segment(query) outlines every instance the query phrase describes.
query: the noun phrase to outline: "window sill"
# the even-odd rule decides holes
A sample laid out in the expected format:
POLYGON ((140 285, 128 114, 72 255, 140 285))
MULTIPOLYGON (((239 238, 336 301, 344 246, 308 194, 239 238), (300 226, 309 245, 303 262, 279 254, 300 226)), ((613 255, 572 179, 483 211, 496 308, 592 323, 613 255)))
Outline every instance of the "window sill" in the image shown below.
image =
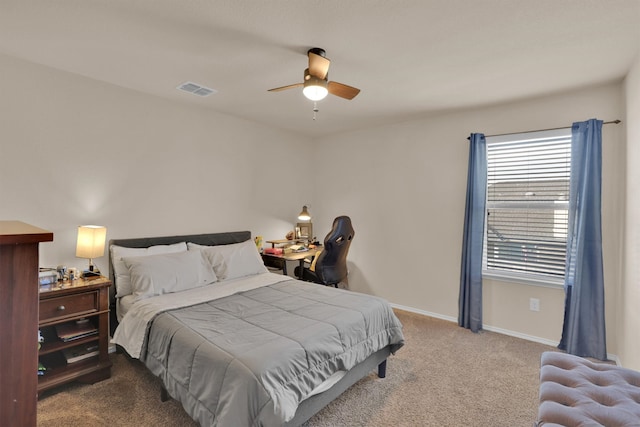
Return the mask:
POLYGON ((557 289, 564 289, 564 283, 563 279, 542 278, 534 276, 519 275, 511 274, 489 272, 483 271, 482 278, 485 279, 528 285, 545 287, 557 289))

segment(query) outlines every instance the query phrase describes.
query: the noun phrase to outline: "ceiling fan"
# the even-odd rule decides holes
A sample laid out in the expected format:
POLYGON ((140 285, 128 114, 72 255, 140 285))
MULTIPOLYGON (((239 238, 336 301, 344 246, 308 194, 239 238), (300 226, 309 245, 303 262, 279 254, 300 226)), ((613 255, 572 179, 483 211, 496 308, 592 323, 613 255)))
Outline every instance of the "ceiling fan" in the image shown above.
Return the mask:
POLYGON ((328 93, 349 100, 353 99, 361 90, 335 81, 328 81, 328 72, 330 60, 325 57, 325 51, 320 48, 312 48, 307 51, 309 62, 309 66, 304 72, 304 82, 270 89, 271 92, 275 92, 298 87, 303 87, 303 94, 309 99, 313 101, 318 101, 324 99, 328 93))

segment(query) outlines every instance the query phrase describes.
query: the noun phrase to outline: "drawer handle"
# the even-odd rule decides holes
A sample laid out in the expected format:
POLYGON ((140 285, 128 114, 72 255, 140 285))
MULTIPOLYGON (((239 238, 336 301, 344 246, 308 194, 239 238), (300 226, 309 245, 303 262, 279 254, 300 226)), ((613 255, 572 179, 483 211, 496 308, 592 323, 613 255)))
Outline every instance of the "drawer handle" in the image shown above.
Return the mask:
POLYGON ((61 305, 57 307, 57 310, 59 311, 63 311, 67 308, 63 305, 61 305))

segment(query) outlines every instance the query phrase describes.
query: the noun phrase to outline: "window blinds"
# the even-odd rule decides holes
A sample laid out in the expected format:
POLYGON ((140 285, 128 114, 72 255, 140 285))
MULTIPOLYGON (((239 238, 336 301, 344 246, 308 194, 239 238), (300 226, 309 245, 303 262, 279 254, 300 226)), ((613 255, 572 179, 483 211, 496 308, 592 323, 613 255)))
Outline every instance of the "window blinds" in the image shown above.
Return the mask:
POLYGON ((567 235, 571 143, 570 130, 522 134, 487 138, 487 211, 484 267, 487 272, 505 272, 518 275, 534 275, 560 279, 564 277, 567 235))

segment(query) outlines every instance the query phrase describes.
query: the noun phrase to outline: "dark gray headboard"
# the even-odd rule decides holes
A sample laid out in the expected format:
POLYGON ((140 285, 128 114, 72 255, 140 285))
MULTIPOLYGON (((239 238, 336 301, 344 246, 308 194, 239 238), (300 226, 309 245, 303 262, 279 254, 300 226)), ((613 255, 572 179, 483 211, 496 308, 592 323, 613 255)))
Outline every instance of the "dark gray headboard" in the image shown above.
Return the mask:
MULTIPOLYGON (((230 232, 190 235, 167 236, 142 238, 122 239, 113 239, 109 240, 108 249, 113 245, 134 248, 144 248, 157 245, 164 245, 173 244, 181 242, 190 242, 202 245, 212 246, 239 243, 251 239, 251 231, 237 231, 235 232, 230 232)), ((110 288, 109 305, 110 303, 110 331, 112 335, 117 323, 115 297, 115 278, 111 256, 111 252, 109 249, 109 276, 114 284, 110 288)))

